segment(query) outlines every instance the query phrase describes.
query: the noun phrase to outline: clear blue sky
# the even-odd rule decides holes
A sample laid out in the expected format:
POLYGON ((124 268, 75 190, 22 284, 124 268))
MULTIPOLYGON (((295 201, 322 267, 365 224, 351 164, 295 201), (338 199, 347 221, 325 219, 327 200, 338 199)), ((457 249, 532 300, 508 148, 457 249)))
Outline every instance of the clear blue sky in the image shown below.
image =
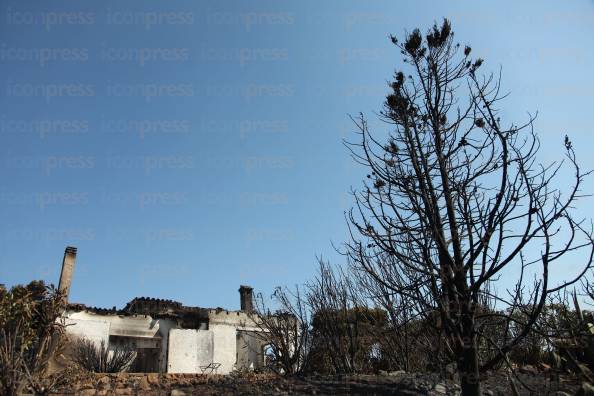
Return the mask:
POLYGON ((441 17, 451 18, 458 40, 486 59, 484 70, 503 68, 505 87, 513 92, 504 109, 510 120, 522 121, 528 112, 540 111, 537 127, 543 142, 542 161, 560 158, 562 137, 569 132, 585 167, 594 168, 592 106, 594 102, 594 2, 590 0, 554 1, 267 1, 159 1, 45 2, 1 1, 0 38, 0 282, 10 285, 40 278, 57 283, 64 246, 72 245, 80 248, 70 300, 92 305, 121 307, 134 296, 169 298, 193 305, 238 309, 238 285, 249 284, 268 293, 275 285, 301 283, 316 270, 316 255, 337 258, 330 243, 344 241, 346 228, 343 213, 350 205, 349 187, 360 185, 361 171, 351 161, 340 140, 354 131, 347 115, 361 111, 371 116, 382 104, 388 81, 401 59, 387 37, 419 26, 424 30, 441 17))

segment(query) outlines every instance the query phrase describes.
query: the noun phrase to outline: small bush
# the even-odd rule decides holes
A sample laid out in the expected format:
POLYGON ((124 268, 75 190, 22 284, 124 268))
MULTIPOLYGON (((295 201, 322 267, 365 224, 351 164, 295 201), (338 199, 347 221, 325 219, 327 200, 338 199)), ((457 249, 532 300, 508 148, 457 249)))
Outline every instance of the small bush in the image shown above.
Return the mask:
POLYGON ((64 331, 64 327, 60 317, 65 305, 65 298, 52 286, 47 286, 41 281, 34 281, 25 286, 18 285, 8 290, 0 285, 0 394, 8 396, 21 394, 27 390, 39 394, 48 394, 63 381, 64 376, 55 374, 51 379, 48 372, 49 362, 62 347, 62 335, 64 331))

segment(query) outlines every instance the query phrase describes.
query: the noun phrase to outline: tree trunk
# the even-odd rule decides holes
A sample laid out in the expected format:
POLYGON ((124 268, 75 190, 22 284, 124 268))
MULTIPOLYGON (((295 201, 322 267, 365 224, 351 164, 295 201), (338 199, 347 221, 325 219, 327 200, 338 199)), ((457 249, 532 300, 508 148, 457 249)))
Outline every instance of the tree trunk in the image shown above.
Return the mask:
POLYGON ((464 339, 463 349, 458 362, 458 373, 459 373, 462 396, 481 396, 481 391, 479 374, 478 353, 475 336, 471 336, 464 339))

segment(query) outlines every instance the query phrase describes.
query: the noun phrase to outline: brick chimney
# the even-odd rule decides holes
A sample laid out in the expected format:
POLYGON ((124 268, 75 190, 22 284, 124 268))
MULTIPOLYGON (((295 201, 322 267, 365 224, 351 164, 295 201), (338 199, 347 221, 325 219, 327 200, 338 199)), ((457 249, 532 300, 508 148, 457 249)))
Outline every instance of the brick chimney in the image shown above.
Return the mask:
POLYGON ((66 301, 68 301, 69 294, 71 286, 73 273, 76 259, 77 247, 66 247, 63 259, 58 289, 63 294, 66 301))
POLYGON ((250 312, 254 310, 253 307, 253 288, 249 286, 241 285, 239 289, 240 297, 240 303, 241 311, 243 311, 250 312))

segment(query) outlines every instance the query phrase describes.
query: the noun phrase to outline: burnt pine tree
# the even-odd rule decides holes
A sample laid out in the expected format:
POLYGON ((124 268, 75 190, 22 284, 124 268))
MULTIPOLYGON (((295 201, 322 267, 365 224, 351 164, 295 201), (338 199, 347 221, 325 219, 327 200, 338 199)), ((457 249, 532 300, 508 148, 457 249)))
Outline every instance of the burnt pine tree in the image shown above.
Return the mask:
POLYGON ((416 316, 434 321, 456 365, 464 395, 480 395, 480 374, 506 361, 506 355, 528 335, 550 295, 578 281, 591 267, 594 250, 591 226, 571 215, 586 173, 581 172, 568 137, 564 143, 565 160, 544 167, 535 160, 540 142, 533 128, 534 116, 521 125, 501 121, 498 106, 505 95, 500 92, 500 74, 479 75, 482 59, 471 59, 471 47, 456 45, 449 21, 445 20, 441 26, 434 25, 424 37, 417 28, 401 42, 392 37, 404 58, 406 72, 396 72, 380 118, 389 124, 389 132, 381 136, 370 133, 366 120, 362 115, 355 119, 359 140, 347 143, 355 160, 370 169, 363 189, 352 192, 357 200, 348 215, 351 237, 345 251, 351 264, 386 293, 405 296, 416 316), (514 333, 506 331, 502 341, 490 340, 482 324, 491 319, 514 321, 514 333), (490 342, 493 352, 482 360, 478 342, 490 342), (565 279, 549 276, 554 264, 564 266, 565 279), (482 309, 485 300, 495 301, 498 310, 482 309), (561 181, 570 183, 564 193, 558 186, 561 181), (571 176, 559 180, 563 170, 571 176), (499 294, 494 292, 496 284, 501 285, 499 294))

